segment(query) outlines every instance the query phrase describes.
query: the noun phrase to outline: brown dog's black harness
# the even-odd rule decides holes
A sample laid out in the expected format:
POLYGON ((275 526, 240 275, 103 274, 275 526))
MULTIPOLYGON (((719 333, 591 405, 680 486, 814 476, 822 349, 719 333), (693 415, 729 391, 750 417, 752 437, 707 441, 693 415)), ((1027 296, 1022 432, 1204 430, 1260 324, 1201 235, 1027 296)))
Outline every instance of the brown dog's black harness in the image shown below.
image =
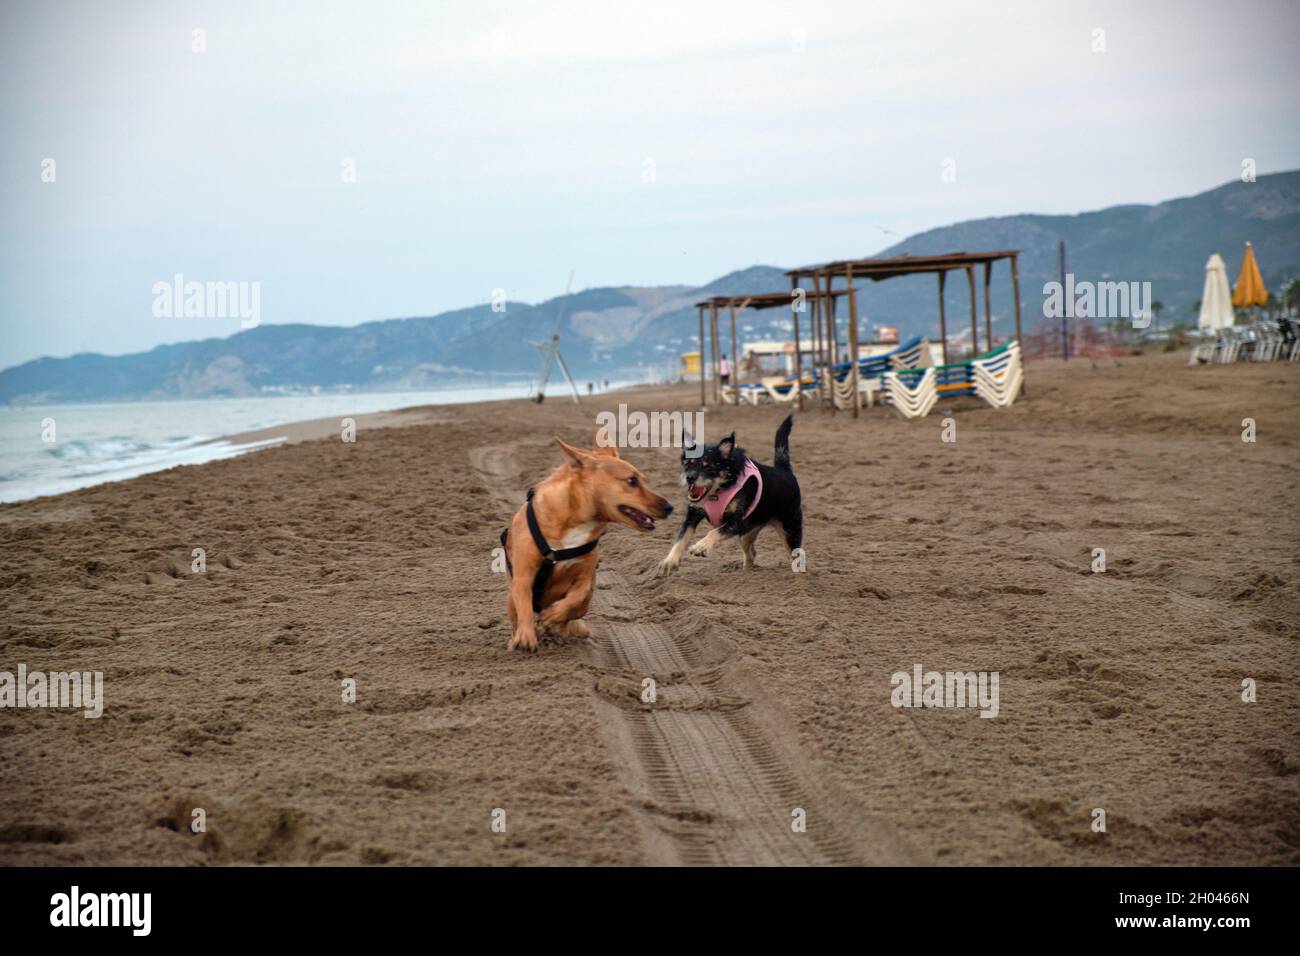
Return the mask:
MULTIPOLYGON (((534 490, 530 488, 527 493, 525 514, 531 536, 543 559, 534 577, 532 589, 532 603, 534 613, 539 613, 547 584, 557 564, 561 562, 582 557, 594 550, 599 545, 599 537, 576 547, 556 550, 552 548, 546 540, 537 522, 533 506, 534 490)), ((508 574, 514 574, 507 547, 508 527, 500 535, 501 544, 506 550, 506 559, 508 574)))

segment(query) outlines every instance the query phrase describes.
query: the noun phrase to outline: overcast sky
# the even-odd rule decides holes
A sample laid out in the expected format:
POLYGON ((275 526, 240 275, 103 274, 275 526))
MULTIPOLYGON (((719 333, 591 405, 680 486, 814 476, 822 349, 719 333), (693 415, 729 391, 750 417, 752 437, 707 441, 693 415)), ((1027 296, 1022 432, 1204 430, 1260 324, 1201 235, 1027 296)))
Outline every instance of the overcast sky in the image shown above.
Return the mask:
POLYGON ((1193 194, 1237 178, 1246 157, 1264 174, 1300 167, 1300 4, 1292 2, 945 3, 677 2, 173 2, 4 4, 0 22, 0 366, 79 351, 126 352, 238 331, 238 319, 155 318, 152 285, 180 273, 188 280, 260 282, 262 322, 351 324, 382 317, 424 315, 486 301, 500 287, 512 300, 535 301, 561 293, 572 268, 576 288, 623 284, 697 284, 757 262, 784 266, 873 253, 911 233, 965 219, 1030 211, 1063 213, 1193 194), (54 159, 55 182, 41 180, 44 160, 54 159), (955 160, 956 182, 942 180, 947 159, 955 160), (350 159, 357 181, 342 181, 350 159), (200 28, 207 52, 193 50, 200 28))

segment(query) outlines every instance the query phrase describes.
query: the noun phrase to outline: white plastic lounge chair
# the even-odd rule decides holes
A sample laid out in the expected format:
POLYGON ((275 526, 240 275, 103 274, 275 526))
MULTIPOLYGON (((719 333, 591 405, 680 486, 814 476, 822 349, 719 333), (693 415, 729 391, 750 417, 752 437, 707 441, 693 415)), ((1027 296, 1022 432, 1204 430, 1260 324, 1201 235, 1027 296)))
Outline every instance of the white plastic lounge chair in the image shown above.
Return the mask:
POLYGON ((882 377, 882 389, 885 401, 901 416, 906 419, 926 417, 937 401, 936 380, 936 368, 930 367, 919 375, 906 375, 914 383, 909 385, 897 371, 886 372, 882 377))

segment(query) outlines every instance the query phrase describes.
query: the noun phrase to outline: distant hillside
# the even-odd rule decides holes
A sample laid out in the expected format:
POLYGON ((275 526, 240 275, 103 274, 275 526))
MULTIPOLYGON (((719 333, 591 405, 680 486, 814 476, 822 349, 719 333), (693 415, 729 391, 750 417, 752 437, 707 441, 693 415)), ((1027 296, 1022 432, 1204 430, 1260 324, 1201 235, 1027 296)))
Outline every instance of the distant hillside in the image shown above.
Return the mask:
MULTIPOLYGON (((879 256, 933 254, 957 250, 1019 248, 1023 323, 1026 331, 1042 319, 1042 285, 1058 276, 1058 241, 1066 241, 1067 267, 1079 280, 1151 281, 1153 297, 1165 305, 1162 324, 1193 321, 1192 305, 1200 300, 1204 284, 1204 266, 1211 252, 1221 253, 1235 282, 1246 241, 1253 242, 1268 289, 1276 291, 1285 279, 1300 275, 1300 170, 1260 177, 1255 183, 1234 182, 1196 196, 1150 205, 1126 205, 1070 216, 1024 215, 970 221, 921 233, 880 252, 879 256)), ((873 321, 902 325, 909 330, 927 331, 937 324, 936 280, 933 276, 892 279, 875 285, 859 298, 859 309, 873 321)), ((969 296, 964 276, 950 273, 946 287, 950 335, 969 315, 969 296)), ((992 306, 999 327, 1011 319, 1010 281, 1005 264, 994 267, 992 306)), ((982 288, 976 289, 982 317, 982 288)))
MULTIPOLYGON (((35 360, 0 372, 0 402, 81 401, 252 395, 275 389, 349 387, 362 390, 421 388, 488 372, 535 373, 539 363, 532 341, 547 338, 558 328, 565 356, 578 378, 613 377, 652 363, 667 362, 694 346, 698 320, 692 303, 710 295, 786 290, 790 284, 779 267, 757 266, 723 276, 703 287, 597 288, 533 305, 509 302, 503 314, 483 305, 425 317, 374 321, 347 328, 304 325, 265 325, 224 338, 170 345, 120 358, 89 354, 35 360)), ((1234 182, 1199 195, 1149 206, 1129 205, 1071 216, 1021 215, 964 222, 918 234, 875 255, 929 254, 963 250, 1019 248, 1024 327, 1030 330, 1041 317, 1043 284, 1057 275, 1057 242, 1066 240, 1069 268, 1080 279, 1153 282, 1153 295, 1166 306, 1163 322, 1187 321, 1202 289, 1205 262, 1211 252, 1221 252, 1235 276, 1245 241, 1253 241, 1269 289, 1300 273, 1300 171, 1262 177, 1254 184, 1234 182)), ((863 338, 870 337, 872 324, 899 325, 905 333, 937 334, 936 282, 932 275, 865 283, 859 296, 863 338)), ((739 323, 749 337, 786 337, 789 317, 772 310, 745 314, 739 323)), ((1005 265, 997 266, 992 280, 995 329, 1011 329, 1010 284, 1005 265)), ((949 333, 960 332, 970 313, 965 281, 956 273, 948 280, 949 333)), ((871 255, 869 250, 845 249, 844 256, 871 255)))

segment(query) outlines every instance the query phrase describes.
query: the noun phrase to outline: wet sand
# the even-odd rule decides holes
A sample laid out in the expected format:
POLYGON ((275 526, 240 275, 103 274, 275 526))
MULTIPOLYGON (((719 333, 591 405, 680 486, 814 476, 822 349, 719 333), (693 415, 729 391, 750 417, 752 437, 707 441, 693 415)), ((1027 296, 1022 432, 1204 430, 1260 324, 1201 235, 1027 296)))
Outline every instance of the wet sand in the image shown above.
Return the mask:
POLYGON ((439 412, 444 406, 417 406, 408 408, 346 416, 329 417, 282 424, 228 435, 214 440, 237 445, 245 445, 274 440, 289 444, 331 438, 341 441, 345 428, 345 420, 350 419, 356 429, 369 430, 441 421, 439 412))
MULTIPOLYGON (((602 409, 698 409, 698 389, 637 389, 584 400, 460 405, 359 417, 356 443, 341 442, 336 420, 276 431, 299 439, 235 458, 0 508, 0 669, 103 671, 106 701, 100 720, 57 709, 0 709, 0 863, 41 864, 413 863, 418 864, 858 863, 1075 865, 1300 863, 1299 363, 1192 368, 1173 355, 1126 359, 1121 366, 1030 364, 1027 400, 999 412, 965 399, 950 403, 958 441, 941 442, 943 409, 913 423, 876 408, 859 421, 809 410, 797 416, 790 444, 805 497, 807 572, 795 574, 773 531, 758 537, 758 569, 743 573, 738 545, 685 561, 676 577, 655 577, 677 523, 643 534, 617 527, 604 540, 590 642, 546 643, 537 656, 508 653, 503 577, 491 569, 496 536, 528 487, 560 462, 551 435, 589 445, 602 409), (1000 713, 891 706, 891 674, 923 669, 998 672, 1000 713), (190 573, 192 548, 206 549, 207 572, 190 573), (1257 421, 1258 441, 1241 442, 1245 417, 1257 421), (206 833, 190 832, 195 808, 205 811, 206 833), (1106 572, 1093 573, 1094 548, 1106 549, 1106 572), (656 703, 641 701, 646 677, 656 681, 656 703), (1241 701, 1245 679, 1256 683, 1257 702, 1241 701), (356 681, 356 703, 343 702, 343 681, 356 681), (1093 832, 1095 810, 1105 810, 1106 832, 1093 832)), ((784 407, 708 409, 706 438, 737 429, 739 443, 765 462, 784 407)), ((676 449, 627 449, 658 490, 678 500, 676 449)))

